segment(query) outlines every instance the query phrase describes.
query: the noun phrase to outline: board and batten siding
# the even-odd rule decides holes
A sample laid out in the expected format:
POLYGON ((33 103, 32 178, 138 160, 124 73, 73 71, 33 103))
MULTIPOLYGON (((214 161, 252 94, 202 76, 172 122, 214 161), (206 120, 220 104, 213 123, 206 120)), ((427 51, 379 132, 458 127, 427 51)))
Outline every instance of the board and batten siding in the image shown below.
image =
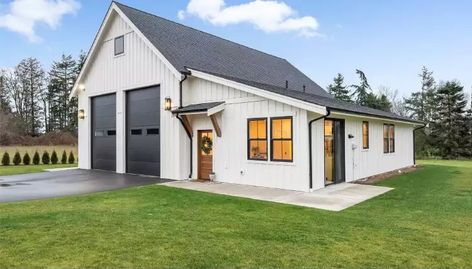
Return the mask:
POLYGON ((370 119, 366 119, 350 117, 345 117, 346 155, 345 154, 346 172, 346 181, 348 182, 399 169, 414 165, 413 146, 413 125, 396 122, 370 119), (395 127, 395 153, 383 153, 383 124, 393 124, 395 127), (362 121, 369 121, 369 149, 363 149, 362 140, 362 121), (348 137, 349 133, 355 137, 350 140, 348 137), (353 150, 353 143, 357 148, 353 150))
POLYGON ((180 78, 175 75, 144 41, 117 13, 113 13, 99 43, 95 54, 91 56, 89 68, 86 72, 82 83, 85 87, 85 91, 78 92, 78 109, 85 109, 87 116, 85 120, 79 120, 79 168, 91 169, 90 110, 90 98, 94 96, 116 93, 117 133, 117 173, 124 173, 126 168, 125 113, 125 103, 126 91, 154 85, 160 85, 161 99, 161 120, 160 124, 161 138, 161 177, 173 179, 183 179, 188 177, 189 162, 183 162, 187 155, 181 156, 187 151, 183 148, 189 147, 189 143, 184 131, 179 122, 170 112, 163 110, 164 97, 170 97, 176 105, 179 101, 179 82, 180 78), (122 35, 124 36, 124 55, 114 56, 114 38, 122 35))
MULTIPOLYGON (((184 87, 184 105, 218 101, 226 101, 225 108, 218 116, 218 120, 223 136, 218 138, 214 132, 213 166, 217 181, 258 186, 304 191, 309 191, 308 166, 308 146, 307 111, 289 105, 259 97, 227 86, 196 78, 190 78, 184 87), (293 163, 247 160, 247 119, 252 118, 268 117, 268 136, 270 140, 270 117, 277 117, 281 116, 293 116, 293 163)), ((214 129, 207 115, 191 115, 190 120, 194 131, 193 168, 193 177, 197 178, 198 161, 197 134, 198 130, 214 129)), ((270 153, 270 141, 268 148, 270 153)))

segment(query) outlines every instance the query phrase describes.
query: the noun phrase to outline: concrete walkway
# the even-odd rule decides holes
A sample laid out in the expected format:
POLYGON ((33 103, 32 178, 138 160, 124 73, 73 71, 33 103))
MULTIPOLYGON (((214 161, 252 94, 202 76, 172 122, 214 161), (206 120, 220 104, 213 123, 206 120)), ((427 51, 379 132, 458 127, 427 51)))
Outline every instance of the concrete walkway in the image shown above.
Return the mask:
POLYGON ((340 211, 377 196, 392 190, 392 188, 346 183, 332 185, 322 189, 313 191, 311 193, 252 186, 233 184, 228 183, 208 182, 182 181, 165 182, 163 185, 173 187, 226 195, 253 199, 274 202, 301 206, 321 209, 333 211, 340 211))

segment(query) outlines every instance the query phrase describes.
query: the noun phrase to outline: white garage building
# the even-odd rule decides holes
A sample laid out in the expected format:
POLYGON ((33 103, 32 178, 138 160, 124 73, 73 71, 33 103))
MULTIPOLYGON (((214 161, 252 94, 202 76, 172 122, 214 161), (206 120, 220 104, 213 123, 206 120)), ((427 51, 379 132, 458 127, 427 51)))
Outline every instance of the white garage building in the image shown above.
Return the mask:
POLYGON ((414 165, 414 129, 423 124, 390 113, 336 100, 308 77, 285 60, 118 3, 113 2, 96 37, 72 94, 79 99, 79 167, 85 169, 99 169, 127 173, 152 175, 178 180, 213 178, 217 181, 304 191, 309 191, 340 182, 347 182, 414 165))

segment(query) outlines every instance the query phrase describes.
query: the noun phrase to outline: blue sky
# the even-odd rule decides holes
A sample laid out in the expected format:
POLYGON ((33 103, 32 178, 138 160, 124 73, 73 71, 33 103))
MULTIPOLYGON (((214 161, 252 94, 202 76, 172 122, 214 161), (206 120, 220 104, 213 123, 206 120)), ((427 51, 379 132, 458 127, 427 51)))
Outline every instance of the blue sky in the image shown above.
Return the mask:
MULTIPOLYGON (((264 23, 264 12, 256 12, 249 18, 241 18, 236 22, 227 23, 226 13, 222 9, 250 3, 255 0, 224 1, 224 5, 217 15, 206 15, 187 8, 190 0, 159 1, 151 0, 122 0, 123 3, 222 37, 287 59, 323 87, 327 86, 338 72, 344 74, 348 84, 356 83, 355 68, 364 70, 374 89, 383 86, 399 90, 402 96, 419 88, 418 74, 424 64, 433 71, 436 80, 447 80, 456 79, 462 82, 468 92, 472 91, 472 1, 399 0, 395 1, 363 0, 340 0, 336 1, 320 0, 281 0, 292 11, 291 18, 299 19, 305 17, 300 30, 268 30, 271 26, 261 27, 257 17, 264 23), (180 10, 186 10, 182 20, 178 15, 180 10)), ((58 9, 54 21, 39 17, 34 25, 34 35, 13 31, 1 23, 11 11, 12 0, 0 0, 0 67, 14 67, 21 59, 32 56, 40 59, 46 68, 63 53, 76 55, 82 50, 88 50, 110 3, 109 1, 85 0, 14 0, 26 2, 31 1, 47 2, 62 1, 76 4, 74 10, 58 9)), ((198 0, 202 2, 216 2, 223 3, 223 0, 198 0)), ((49 9, 45 16, 54 12, 49 9)), ((22 3, 29 7, 31 3, 22 3)))

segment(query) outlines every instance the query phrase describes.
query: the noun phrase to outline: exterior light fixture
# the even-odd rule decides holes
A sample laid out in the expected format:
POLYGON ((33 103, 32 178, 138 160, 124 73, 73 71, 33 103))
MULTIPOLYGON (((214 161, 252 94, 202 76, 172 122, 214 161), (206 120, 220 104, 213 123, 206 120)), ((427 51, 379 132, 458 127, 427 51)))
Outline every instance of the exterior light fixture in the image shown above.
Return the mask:
POLYGON ((85 113, 84 109, 80 109, 78 112, 78 115, 79 119, 83 120, 84 118, 85 120, 85 113))
POLYGON ((166 111, 170 111, 172 106, 172 101, 170 97, 166 97, 165 100, 165 102, 164 107, 166 111))
POLYGON ((81 91, 85 91, 85 85, 83 84, 79 84, 78 89, 81 91))

